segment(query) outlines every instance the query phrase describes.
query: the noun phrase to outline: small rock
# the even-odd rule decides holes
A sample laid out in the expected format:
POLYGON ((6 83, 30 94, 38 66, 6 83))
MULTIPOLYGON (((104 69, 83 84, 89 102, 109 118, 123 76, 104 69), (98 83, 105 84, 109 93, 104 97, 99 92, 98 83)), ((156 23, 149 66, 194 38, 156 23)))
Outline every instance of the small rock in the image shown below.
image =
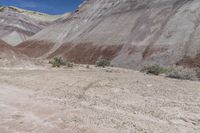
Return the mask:
POLYGON ((147 84, 147 87, 152 87, 154 85, 150 84, 147 84))

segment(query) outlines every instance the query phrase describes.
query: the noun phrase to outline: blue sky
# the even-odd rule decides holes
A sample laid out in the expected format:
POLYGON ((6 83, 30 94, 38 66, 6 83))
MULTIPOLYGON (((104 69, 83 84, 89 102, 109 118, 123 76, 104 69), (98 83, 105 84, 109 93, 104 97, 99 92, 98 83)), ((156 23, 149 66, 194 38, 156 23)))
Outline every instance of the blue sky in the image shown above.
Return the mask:
POLYGON ((68 12, 70 12, 76 9, 84 0, 0 0, 0 5, 9 6, 15 6, 21 8, 30 10, 37 11, 50 14, 62 14, 68 12))

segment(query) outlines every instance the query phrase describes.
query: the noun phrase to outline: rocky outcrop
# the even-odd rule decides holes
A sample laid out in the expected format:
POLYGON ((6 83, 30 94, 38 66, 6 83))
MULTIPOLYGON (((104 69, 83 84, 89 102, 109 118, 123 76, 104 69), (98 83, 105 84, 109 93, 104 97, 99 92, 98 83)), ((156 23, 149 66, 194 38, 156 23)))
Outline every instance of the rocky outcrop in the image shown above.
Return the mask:
POLYGON ((142 68, 144 66, 152 64, 158 64, 166 66, 175 64, 186 57, 192 57, 198 55, 200 52, 200 38, 199 40, 200 32, 200 0, 120 0, 88 0, 80 6, 78 10, 63 20, 58 22, 53 25, 46 28, 25 42, 27 46, 23 43, 18 46, 21 51, 25 53, 28 49, 27 55, 34 57, 37 50, 41 48, 41 45, 47 45, 42 47, 46 48, 47 46, 51 45, 50 49, 39 54, 42 57, 62 56, 76 62, 87 63, 94 63, 95 59, 103 57, 112 60, 113 65, 122 67, 138 69, 142 68), (29 49, 33 46, 33 50, 29 49))
POLYGON ((56 19, 57 19, 57 16, 53 16, 36 12, 28 11, 14 7, 0 7, 0 39, 1 39, 14 46, 18 44, 32 36, 36 33, 50 24, 56 19))

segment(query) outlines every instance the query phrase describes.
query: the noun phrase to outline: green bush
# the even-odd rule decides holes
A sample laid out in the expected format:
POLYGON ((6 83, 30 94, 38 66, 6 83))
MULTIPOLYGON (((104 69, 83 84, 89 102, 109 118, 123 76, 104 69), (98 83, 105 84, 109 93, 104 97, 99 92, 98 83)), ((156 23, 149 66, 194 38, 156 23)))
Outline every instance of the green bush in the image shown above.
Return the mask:
POLYGON ((144 72, 148 74, 159 75, 163 73, 166 73, 168 70, 158 65, 151 65, 153 66, 144 67, 146 68, 142 69, 142 72, 144 72))
POLYGON ((52 64, 52 67, 56 67, 65 66, 66 64, 66 62, 60 57, 61 58, 55 57, 52 62, 51 60, 49 63, 52 64))
POLYGON ((197 72, 193 69, 186 68, 180 67, 176 67, 178 68, 171 69, 173 70, 167 73, 167 77, 172 78, 180 79, 187 80, 192 80, 193 81, 198 80, 197 76, 198 76, 197 72))
POLYGON ((95 64, 96 64, 96 67, 104 67, 112 65, 111 64, 111 62, 109 60, 105 59, 100 59, 98 60, 97 60, 95 64))

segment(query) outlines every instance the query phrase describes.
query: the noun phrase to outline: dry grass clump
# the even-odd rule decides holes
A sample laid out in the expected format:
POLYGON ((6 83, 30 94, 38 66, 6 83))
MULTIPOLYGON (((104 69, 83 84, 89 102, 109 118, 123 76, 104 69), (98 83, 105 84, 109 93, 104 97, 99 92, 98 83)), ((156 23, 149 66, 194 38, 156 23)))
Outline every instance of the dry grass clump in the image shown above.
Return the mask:
POLYGON ((171 71, 166 74, 167 77, 172 78, 180 79, 185 80, 190 80, 194 81, 198 80, 197 74, 198 75, 196 71, 193 69, 185 68, 181 67, 177 67, 172 69, 171 70, 171 71))

